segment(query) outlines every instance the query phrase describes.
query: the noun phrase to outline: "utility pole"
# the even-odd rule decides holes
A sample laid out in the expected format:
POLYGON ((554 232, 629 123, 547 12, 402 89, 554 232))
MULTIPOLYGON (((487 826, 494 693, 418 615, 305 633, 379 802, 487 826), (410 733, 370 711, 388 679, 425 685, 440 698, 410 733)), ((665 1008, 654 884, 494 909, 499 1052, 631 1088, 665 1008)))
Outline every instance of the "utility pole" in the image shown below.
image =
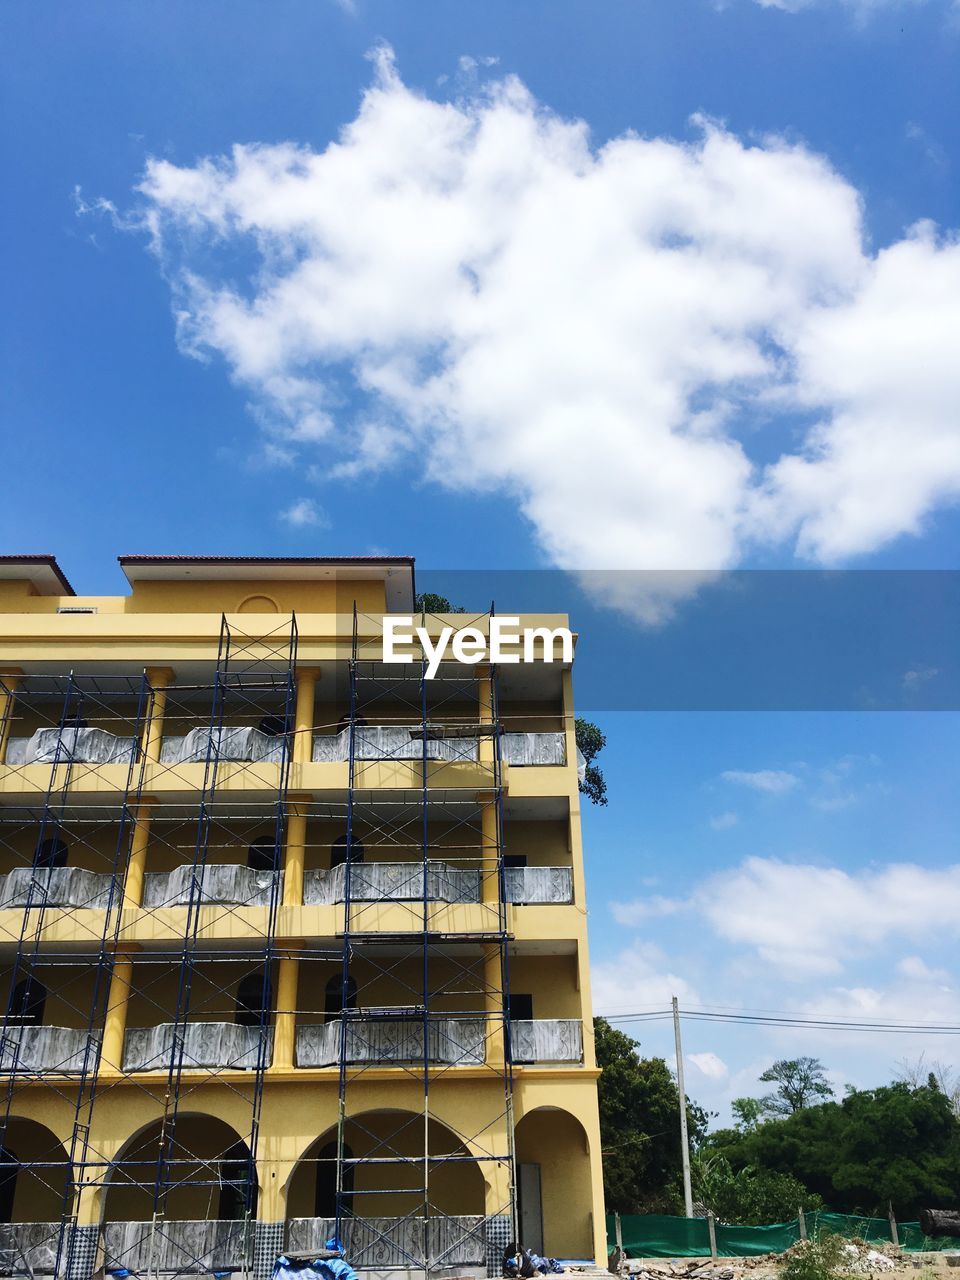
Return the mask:
POLYGON ((677 1080, 680 1106, 680 1127, 684 1193, 685 1215, 688 1219, 693 1217, 693 1208, 687 1118, 687 1112, 678 999, 673 995, 672 1004, 675 1036, 677 1080))

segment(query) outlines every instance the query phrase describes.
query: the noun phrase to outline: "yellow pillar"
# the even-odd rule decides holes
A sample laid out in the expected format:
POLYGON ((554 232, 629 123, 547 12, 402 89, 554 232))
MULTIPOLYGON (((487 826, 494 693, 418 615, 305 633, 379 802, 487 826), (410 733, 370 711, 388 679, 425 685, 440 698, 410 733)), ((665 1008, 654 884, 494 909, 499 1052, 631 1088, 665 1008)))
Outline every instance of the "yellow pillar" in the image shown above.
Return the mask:
POLYGON ((152 808, 157 802, 155 797, 143 796, 135 809, 135 823, 132 835, 131 848, 124 884, 123 899, 123 909, 138 908, 142 902, 146 857, 149 840, 152 808))
POLYGON ((309 763, 312 758, 312 747, 315 722, 315 692, 320 669, 313 667, 297 668, 296 679, 295 735, 292 754, 293 762, 300 765, 309 763))
POLYGON ((133 976, 133 954, 138 948, 136 944, 122 944, 117 950, 110 987, 102 1042, 101 1065, 108 1071, 121 1071, 129 998, 133 976))
POLYGON ((163 734, 163 726, 167 693, 167 689, 172 682, 175 673, 172 668, 164 667, 146 668, 147 679, 153 691, 149 717, 144 730, 142 748, 147 763, 159 763, 163 734))
MULTIPOLYGON (((487 1217, 505 1215, 511 1212, 514 1190, 511 1185, 510 1164, 485 1160, 482 1166, 485 1184, 485 1201, 484 1212, 487 1217)), ((507 1153, 510 1149, 511 1145, 506 1128, 506 1118, 502 1117, 493 1125, 484 1131, 481 1140, 485 1148, 494 1153, 507 1153)))
POLYGON ((505 1018, 503 982, 500 947, 496 945, 489 945, 486 949, 484 964, 485 1009, 487 1022, 486 1059, 488 1064, 498 1067, 503 1064, 505 1056, 504 1019, 505 1018))
POLYGON ((298 998, 299 958, 297 952, 303 945, 302 940, 293 940, 282 944, 290 953, 281 957, 279 964, 272 1064, 273 1070, 290 1070, 295 1064, 296 1015, 298 998))
POLYGON ((5 667, 0 670, 0 764, 4 763, 7 743, 15 698, 15 692, 24 673, 20 667, 5 667))
MULTIPOLYGON (((95 1185, 85 1184, 80 1186, 77 1192, 77 1223, 81 1226, 99 1226, 101 1218, 101 1203, 104 1189, 103 1185, 95 1185)), ((100 1170, 91 1171, 89 1176, 94 1177, 103 1174, 100 1170)))
POLYGON ((295 796, 288 798, 287 809, 286 843, 284 853, 283 906, 301 906, 303 902, 304 873, 307 821, 307 817, 310 800, 310 796, 295 796))

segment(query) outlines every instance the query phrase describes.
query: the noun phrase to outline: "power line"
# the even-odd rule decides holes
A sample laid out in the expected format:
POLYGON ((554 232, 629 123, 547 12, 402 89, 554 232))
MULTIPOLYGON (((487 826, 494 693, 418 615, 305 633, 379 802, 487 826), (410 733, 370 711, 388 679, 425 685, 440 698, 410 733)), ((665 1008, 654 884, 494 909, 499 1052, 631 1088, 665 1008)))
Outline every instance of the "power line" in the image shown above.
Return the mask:
MULTIPOLYGON (((769 1015, 749 1012, 733 1013, 714 1012, 707 1009, 685 1009, 680 1012, 684 1018, 717 1024, 762 1026, 787 1028, 796 1027, 808 1027, 820 1030, 841 1031, 859 1031, 884 1034, 960 1035, 960 1024, 948 1023, 913 1022, 889 1019, 879 1020, 816 1016, 803 1017, 785 1014, 769 1015)), ((606 1015, 610 1023, 634 1024, 648 1022, 669 1021, 672 1017, 672 1010, 665 1009, 606 1015)))

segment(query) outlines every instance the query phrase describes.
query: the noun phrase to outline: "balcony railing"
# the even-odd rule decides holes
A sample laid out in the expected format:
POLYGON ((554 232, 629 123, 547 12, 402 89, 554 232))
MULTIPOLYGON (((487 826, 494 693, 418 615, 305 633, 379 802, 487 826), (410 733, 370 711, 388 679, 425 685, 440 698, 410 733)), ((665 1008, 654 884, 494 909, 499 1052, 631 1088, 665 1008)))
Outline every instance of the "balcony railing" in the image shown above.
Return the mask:
POLYGON ((251 726, 224 726, 212 728, 207 725, 193 729, 183 736, 170 736, 163 739, 160 758, 163 765, 206 761, 208 757, 222 761, 235 761, 279 763, 282 759, 286 735, 267 734, 251 726))
POLYGON ((148 1221, 108 1222, 104 1228, 104 1266, 107 1271, 123 1270, 146 1275, 159 1273, 196 1275, 211 1272, 241 1271, 249 1250, 249 1226, 242 1220, 164 1220, 157 1223, 148 1221))
POLYGON ((413 1268, 417 1260, 427 1256, 431 1267, 479 1266, 485 1263, 485 1219, 482 1215, 389 1218, 381 1217, 357 1219, 344 1216, 339 1223, 333 1218, 314 1218, 292 1219, 287 1224, 287 1248, 289 1252, 304 1253, 323 1248, 326 1241, 339 1230, 346 1255, 354 1267, 363 1270, 376 1270, 390 1267, 413 1268))
MULTIPOLYGON (((401 1018, 357 1015, 343 1020, 337 1019, 325 1024, 299 1026, 296 1035, 296 1060, 299 1067, 328 1067, 339 1063, 341 1027, 345 1036, 345 1060, 351 1064, 390 1065, 424 1061, 424 1026, 416 1014, 401 1018)), ((431 1016, 427 1030, 427 1061, 443 1065, 478 1065, 485 1060, 485 1022, 483 1018, 448 1018, 431 1016)))
POLYGON ((78 867, 54 867, 38 868, 22 866, 0 877, 0 908, 23 907, 30 903, 33 907, 50 906, 66 906, 105 909, 110 905, 112 888, 114 893, 113 901, 116 906, 119 902, 115 878, 106 874, 95 873, 78 867))
MULTIPOLYGON (((396 760, 421 761, 424 755, 423 730, 418 726, 377 726, 365 725, 356 727, 354 737, 354 756, 360 760, 396 760)), ((566 763, 565 734, 561 732, 510 733, 501 734, 501 755, 505 763, 519 766, 530 765, 558 766, 566 763)), ((430 761, 475 762, 479 759, 479 737, 459 725, 457 736, 444 736, 441 728, 427 730, 426 757, 430 761)), ((314 737, 313 760, 329 762, 345 761, 349 758, 350 730, 346 728, 337 734, 314 737)))
POLYGON ((516 904, 565 904, 573 901, 572 869, 566 867, 508 867, 504 869, 506 901, 516 904))
POLYGON ((237 864, 209 864, 198 869, 187 864, 167 873, 148 873, 144 879, 143 906, 147 908, 189 905, 192 892, 197 894, 196 901, 202 904, 240 904, 254 906, 266 906, 270 904, 275 885, 282 877, 282 873, 258 870, 237 864))
POLYGON ((510 1022, 510 1044, 512 1061, 516 1063, 540 1063, 553 1062, 576 1063, 582 1062, 583 1056, 582 1024, 580 1020, 569 1019, 531 1020, 515 1020, 510 1022))
MULTIPOLYGON (((61 1222, 0 1223, 0 1273, 6 1276, 15 1275, 32 1277, 39 1274, 50 1275, 55 1273, 61 1222)), ((67 1261, 64 1255, 60 1263, 67 1261)))
MULTIPOLYGON (((257 1066, 261 1035, 261 1029, 227 1022, 191 1022, 181 1029, 184 1041, 183 1062, 184 1069, 199 1068, 251 1069, 257 1066)), ((170 1065, 174 1044, 175 1024, 162 1024, 157 1026, 131 1029, 126 1032, 123 1059, 123 1071, 146 1071, 166 1069, 170 1065)), ((267 1031, 266 1059, 269 1063, 272 1047, 272 1033, 267 1031)))
POLYGON ((98 728, 52 728, 38 729, 28 738, 11 737, 8 741, 5 760, 7 765, 16 766, 37 763, 65 763, 128 764, 137 750, 134 737, 122 737, 98 728))
MULTIPOLYGON (((87 1030, 54 1026, 25 1025, 9 1027, 0 1050, 0 1070, 23 1072, 76 1072, 84 1070, 89 1036, 87 1030)), ((90 1053, 86 1063, 87 1070, 93 1065, 99 1034, 90 1041, 90 1053)))
MULTIPOLYGON (((350 868, 350 901, 411 901, 422 900, 424 893, 423 865, 417 862, 402 863, 354 863, 350 868)), ((457 903, 476 903, 480 901, 480 873, 478 869, 452 867, 441 861, 429 861, 427 872, 427 900, 457 903)), ((304 879, 304 903, 327 905, 345 901, 347 866, 342 864, 332 869, 306 872, 304 879)))

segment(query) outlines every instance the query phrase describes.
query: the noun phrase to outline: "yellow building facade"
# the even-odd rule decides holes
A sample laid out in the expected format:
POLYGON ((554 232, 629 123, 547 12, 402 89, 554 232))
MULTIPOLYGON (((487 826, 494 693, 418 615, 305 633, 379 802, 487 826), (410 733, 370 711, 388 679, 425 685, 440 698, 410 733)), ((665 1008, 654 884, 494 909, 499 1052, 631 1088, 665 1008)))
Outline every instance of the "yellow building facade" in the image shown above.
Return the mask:
MULTIPOLYGON (((336 1233, 358 1270, 498 1275, 502 1250, 512 1239, 552 1257, 598 1260, 606 1254, 571 663, 539 661, 496 667, 445 662, 430 680, 422 662, 383 663, 383 617, 414 612, 414 566, 410 559, 120 558, 131 592, 121 597, 77 597, 51 557, 0 558, 0 956, 6 998, 0 1057, 0 1261, 15 1275, 242 1273, 266 1277, 279 1252, 314 1252, 336 1233)), ((444 626, 488 628, 489 614, 416 617, 433 636, 444 626)), ((566 627, 565 616, 524 615, 521 626, 566 627)))

